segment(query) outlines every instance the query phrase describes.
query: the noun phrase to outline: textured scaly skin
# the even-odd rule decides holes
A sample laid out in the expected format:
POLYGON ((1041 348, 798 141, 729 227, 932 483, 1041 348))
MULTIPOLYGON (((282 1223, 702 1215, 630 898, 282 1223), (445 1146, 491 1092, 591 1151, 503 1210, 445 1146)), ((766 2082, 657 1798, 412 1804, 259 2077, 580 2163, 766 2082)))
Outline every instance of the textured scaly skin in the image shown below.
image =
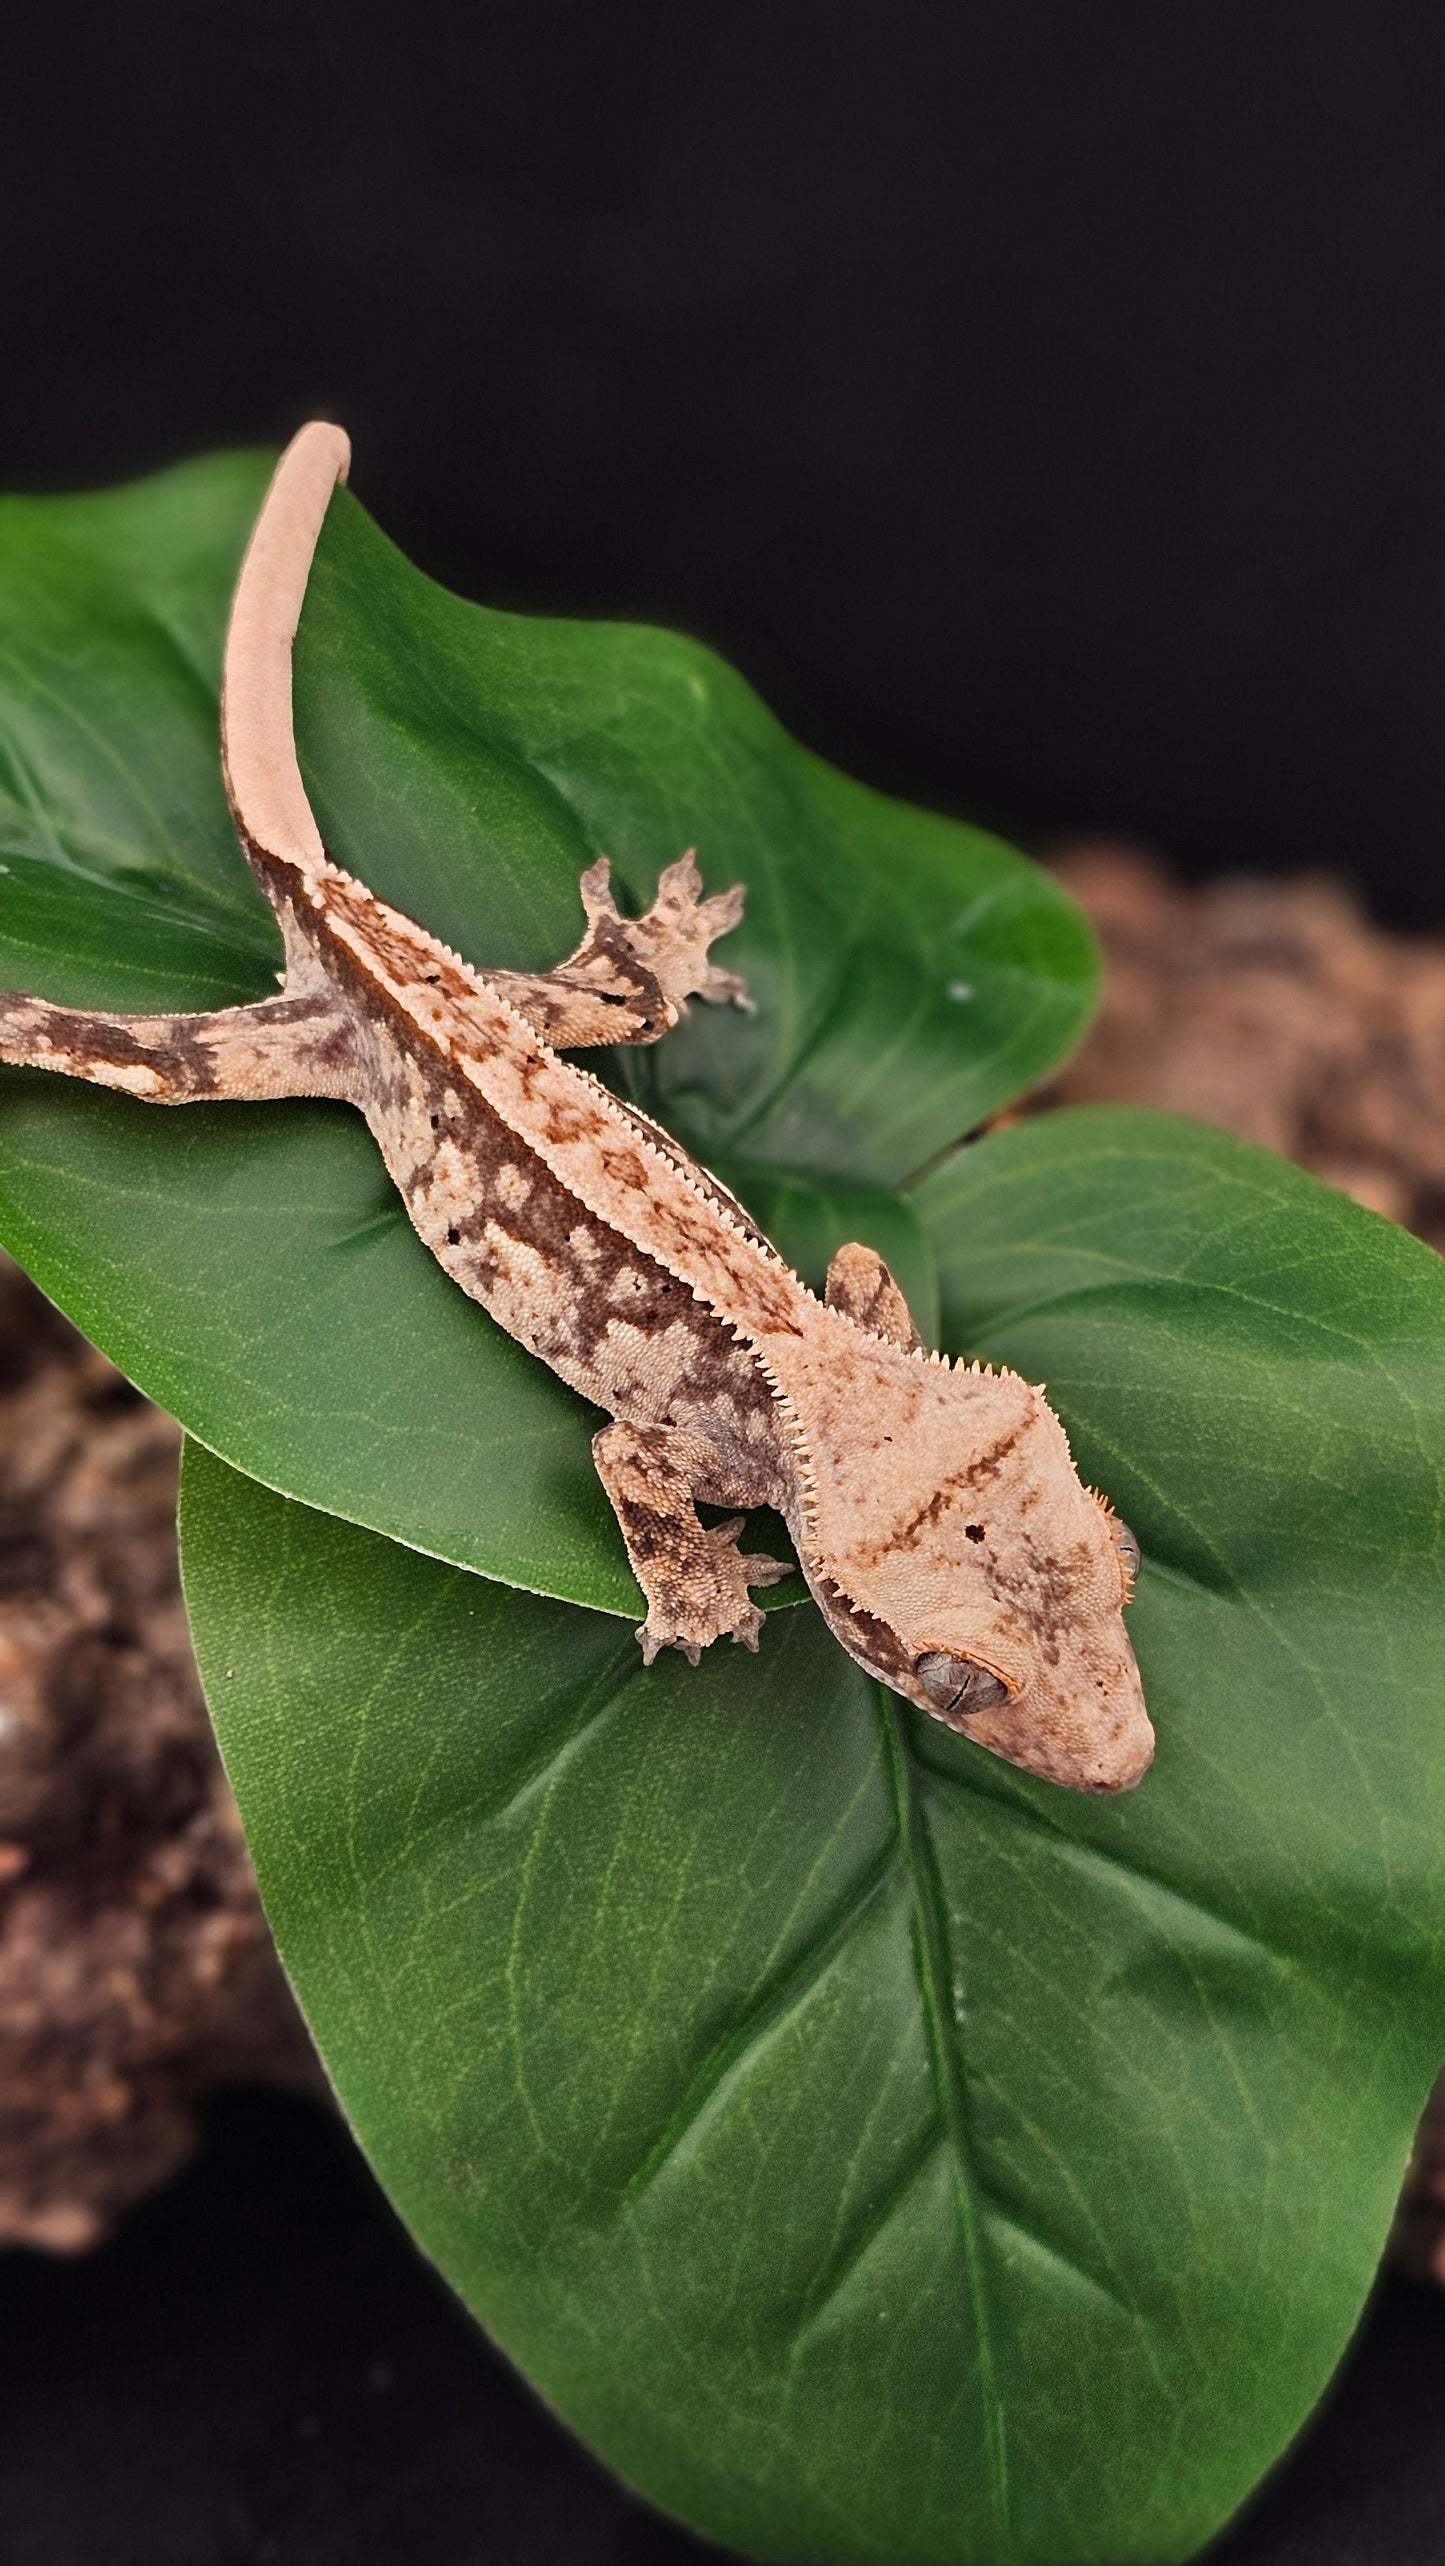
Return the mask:
POLYGON ((705 899, 690 855, 664 871, 652 910, 635 922, 617 914, 603 859, 582 878, 587 931, 572 957, 548 975, 477 970, 335 865, 323 848, 296 764, 291 717, 291 647, 325 507, 349 456, 341 431, 313 423, 288 448, 257 523, 234 603, 223 700, 223 764, 240 839, 283 928, 287 965, 280 998, 201 1016, 123 1017, 0 998, 0 1059, 59 1070, 159 1103, 324 1094, 363 1112, 417 1232, 455 1281, 518 1340, 614 1419, 594 1440, 596 1463, 648 1604, 643 1654, 671 1643, 690 1657, 724 1634, 755 1647, 762 1616, 747 1591, 787 1572, 780 1563, 738 1552, 738 1522, 704 1529, 694 1505, 772 1506, 786 1519, 811 1590, 836 1637, 873 1676, 996 1753, 1079 1789, 1126 1789, 1142 1776, 1154 1744, 1121 1611, 1130 1589, 1128 1539, 1103 1500, 1082 1487, 1044 1394, 1015 1374, 955 1365, 922 1349, 895 1281, 870 1249, 840 1249, 821 1302, 794 1274, 727 1191, 672 1141, 560 1053, 596 1043, 656 1041, 696 997, 747 1004, 743 983, 709 961, 709 946, 741 916, 741 890, 705 899))

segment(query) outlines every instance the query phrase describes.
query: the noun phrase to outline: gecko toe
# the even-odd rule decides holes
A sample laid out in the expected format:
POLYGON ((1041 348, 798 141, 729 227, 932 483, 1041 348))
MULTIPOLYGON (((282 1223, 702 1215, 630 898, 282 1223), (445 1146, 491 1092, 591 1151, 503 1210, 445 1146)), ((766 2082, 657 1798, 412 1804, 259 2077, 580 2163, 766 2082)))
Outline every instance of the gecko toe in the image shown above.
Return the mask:
POLYGON ((690 849, 664 869, 659 878, 656 906, 660 908, 693 907, 703 886, 694 851, 690 849))
POLYGON ((579 890, 587 918, 592 921, 602 918, 616 919, 620 914, 610 887, 611 871, 610 859, 603 854, 580 877, 579 890))
POLYGON ((741 976, 710 965, 705 976, 693 993, 706 1003, 715 1005, 731 1003, 748 1013, 756 1013, 756 1005, 749 995, 746 982, 741 976))
POLYGON ((745 886, 739 883, 732 886, 725 892, 714 894, 699 903, 698 914, 710 941, 730 931, 738 925, 743 915, 746 895, 745 886))

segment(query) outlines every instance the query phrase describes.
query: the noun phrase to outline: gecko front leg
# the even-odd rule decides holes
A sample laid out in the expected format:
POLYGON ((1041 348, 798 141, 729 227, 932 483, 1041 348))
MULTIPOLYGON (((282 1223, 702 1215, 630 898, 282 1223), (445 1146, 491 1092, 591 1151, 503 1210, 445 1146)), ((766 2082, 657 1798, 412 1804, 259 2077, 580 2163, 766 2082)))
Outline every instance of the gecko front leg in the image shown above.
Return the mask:
POLYGON ((609 859, 600 857, 579 880, 588 929, 572 956, 545 975, 485 970, 482 976, 505 995, 553 1048, 563 1050, 612 1043, 651 1044, 679 1022, 692 995, 711 1003, 749 1004, 744 980, 709 961, 709 945, 739 924, 744 900, 741 886, 704 898, 695 856, 690 852, 663 870, 653 905, 640 919, 623 917, 611 892, 609 859))
POLYGON ((694 1666, 703 1648, 725 1634, 755 1650, 763 1616, 748 1594, 749 1586, 772 1584, 791 1573, 789 1564, 763 1555, 744 1555, 736 1547, 742 1516, 714 1528, 703 1527, 695 1510, 694 1491, 714 1476, 717 1460, 705 1445, 675 1428, 618 1421, 599 1431, 592 1446, 598 1473, 619 1522, 630 1562, 648 1603, 647 1619, 637 1633, 648 1665, 664 1645, 676 1645, 694 1666))
POLYGON ((21 995, 0 994, 0 1062, 52 1070, 156 1103, 174 1105, 218 1099, 264 1101, 287 1097, 348 1095, 354 1030, 325 994, 318 991, 205 1013, 136 1016, 69 1008, 21 995))

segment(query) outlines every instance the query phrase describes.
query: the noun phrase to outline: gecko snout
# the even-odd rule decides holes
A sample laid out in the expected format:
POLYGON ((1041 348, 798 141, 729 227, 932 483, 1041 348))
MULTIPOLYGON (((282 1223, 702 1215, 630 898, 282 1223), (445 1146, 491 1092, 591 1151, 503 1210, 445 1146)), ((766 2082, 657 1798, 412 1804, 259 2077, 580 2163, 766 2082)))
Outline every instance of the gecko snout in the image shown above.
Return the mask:
POLYGON ((1028 1681, 1012 1688, 979 1661, 953 1651, 927 1650, 913 1661, 911 1696, 939 1722, 1010 1763, 1082 1793, 1111 1795, 1135 1789, 1152 1763, 1155 1744, 1131 1647, 1121 1630, 1114 1648, 1094 1653, 1088 1672, 1080 1665, 1061 1683, 1056 1669, 1047 1685, 1028 1681))

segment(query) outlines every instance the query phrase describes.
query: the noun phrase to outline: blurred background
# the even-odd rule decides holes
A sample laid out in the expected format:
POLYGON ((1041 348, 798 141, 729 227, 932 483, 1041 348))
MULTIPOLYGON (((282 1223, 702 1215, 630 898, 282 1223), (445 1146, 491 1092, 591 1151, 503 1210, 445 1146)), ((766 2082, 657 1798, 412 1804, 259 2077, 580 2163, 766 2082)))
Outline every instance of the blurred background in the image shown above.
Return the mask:
MULTIPOLYGON (((1445 13, 1421 0, 1239 0, 833 5, 342 7, 339 0, 138 1, 11 13, 0 90, 0 489, 66 489, 129 477, 209 446, 280 439, 316 411, 351 429, 359 496, 432 574, 490 603, 667 620, 721 647, 807 743, 875 784, 994 825, 1038 850, 1118 838, 1161 848, 1176 880, 1334 874, 1396 935, 1445 923, 1445 13)), ((292 2046, 289 2095, 234 2092, 213 2108, 206 2152, 92 2252, 108 2221, 85 2210, 0 2259, 0 2555, 34 2565, 468 2566, 474 2558, 650 2566, 707 2554, 630 2503, 536 2409, 397 2233, 292 2046)), ((1178 1100, 1272 1139, 1429 1236, 1445 1237, 1445 959, 1374 936, 1332 894, 1179 892, 1075 851, 1129 1006, 1091 1092, 1130 1092, 1192 1006, 1194 1054, 1178 1100), (1397 1083, 1362 1116, 1358 1061, 1317 1050, 1327 1024, 1376 1064, 1409 979, 1420 1130, 1401 1159, 1397 1083), (1243 1008, 1222 1044, 1221 990, 1243 1008)), ((1229 2558, 1402 2566, 1445 2554, 1445 2298, 1392 2278, 1326 2418, 1227 2550, 1229 2558)), ((163 1529, 174 1455, 105 1372, 33 1314, 92 1466, 102 1417, 122 1479, 147 1435, 148 1504, 163 1529)), ((214 1781, 198 1762, 182 1828, 219 1909, 250 1914, 214 1781)), ((187 2149, 192 2093, 168 2086, 151 2154, 125 2177, 134 2193, 187 2149)), ((145 1646, 174 1607, 168 1551, 154 1596, 111 1563, 145 1646)), ((272 2064, 289 2038, 278 1984, 254 1947, 258 1994, 272 2064)), ((194 2093, 247 2072, 241 2036, 190 2066, 194 2093)), ((171 1619, 167 1721, 200 1735, 171 1619)), ((30 1390, 0 1355, 14 1477, 30 1390)))

